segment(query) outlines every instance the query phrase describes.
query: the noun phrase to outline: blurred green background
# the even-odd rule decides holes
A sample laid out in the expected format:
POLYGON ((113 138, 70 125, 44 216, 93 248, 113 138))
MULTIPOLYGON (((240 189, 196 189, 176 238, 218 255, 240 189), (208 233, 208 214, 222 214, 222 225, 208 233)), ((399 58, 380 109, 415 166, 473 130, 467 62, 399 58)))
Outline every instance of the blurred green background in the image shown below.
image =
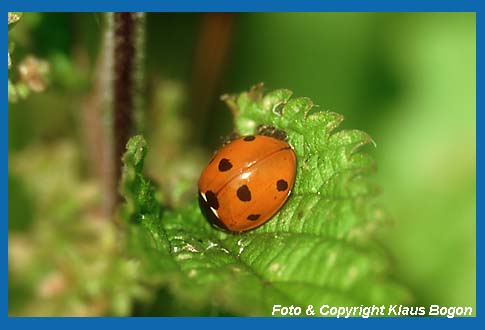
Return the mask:
MULTIPOLYGON (((147 172, 170 192, 164 198, 175 206, 191 198, 200 169, 209 154, 232 129, 231 114, 219 99, 220 94, 241 92, 261 80, 268 89, 289 88, 298 96, 308 96, 324 109, 342 113, 346 119, 341 127, 365 130, 374 138, 378 148, 368 150, 377 160, 379 171, 371 178, 383 188, 380 200, 392 216, 392 222, 382 230, 380 240, 389 248, 395 268, 394 276, 411 289, 418 305, 475 306, 476 270, 475 192, 476 186, 475 147, 476 107, 476 17, 474 13, 189 13, 149 13, 147 17, 146 42, 147 91, 146 95, 147 117, 143 130, 151 145, 147 172)), ((132 300, 146 294, 137 282, 140 277, 134 265, 117 257, 115 228, 103 218, 99 203, 101 195, 89 153, 91 128, 85 118, 95 80, 103 30, 103 14, 27 13, 8 34, 13 64, 9 78, 18 79, 18 65, 29 54, 48 62, 50 69, 47 90, 9 104, 9 313, 13 315, 101 315, 108 314, 129 315, 133 313, 132 300)))

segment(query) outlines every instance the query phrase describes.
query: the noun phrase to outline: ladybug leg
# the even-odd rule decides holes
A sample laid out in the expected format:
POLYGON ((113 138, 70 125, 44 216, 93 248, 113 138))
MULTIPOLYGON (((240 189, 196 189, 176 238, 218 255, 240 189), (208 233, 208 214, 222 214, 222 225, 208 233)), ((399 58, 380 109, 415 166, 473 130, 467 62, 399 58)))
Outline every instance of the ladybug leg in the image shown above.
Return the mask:
POLYGON ((229 134, 221 138, 222 142, 221 148, 227 145, 233 141, 240 137, 240 135, 236 132, 234 131, 229 134))
POLYGON ((256 131, 258 135, 260 135, 272 137, 283 141, 287 141, 288 136, 287 136, 286 132, 273 126, 269 125, 261 125, 259 126, 258 126, 256 131))

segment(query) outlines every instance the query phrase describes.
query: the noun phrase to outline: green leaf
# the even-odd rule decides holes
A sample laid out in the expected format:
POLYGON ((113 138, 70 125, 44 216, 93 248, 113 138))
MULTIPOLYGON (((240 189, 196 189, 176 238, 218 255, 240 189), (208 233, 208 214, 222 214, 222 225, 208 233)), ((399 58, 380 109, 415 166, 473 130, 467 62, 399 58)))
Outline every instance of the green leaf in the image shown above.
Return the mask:
POLYGON ((384 211, 376 205, 374 199, 379 189, 367 180, 366 174, 376 169, 371 156, 358 151, 362 146, 371 143, 372 139, 364 132, 354 130, 332 131, 344 120, 341 115, 319 109, 307 98, 292 98, 290 90, 276 90, 264 95, 260 86, 255 86, 248 92, 223 98, 234 113, 236 130, 241 134, 253 134, 258 124, 272 125, 285 131, 298 159, 297 177, 292 195, 282 209, 266 224, 252 231, 239 234, 225 233, 211 227, 201 213, 195 201, 181 210, 163 210, 157 202, 154 187, 141 174, 147 146, 142 137, 136 136, 128 143, 122 187, 122 191, 126 199, 125 218, 131 219, 132 234, 128 248, 133 257, 139 258, 152 282, 166 289, 163 294, 164 310, 153 310, 152 313, 258 315, 271 315, 273 305, 298 305, 305 309, 307 305, 360 305, 409 303, 410 294, 390 277, 391 270, 387 254, 374 239, 373 234, 387 219, 384 211))

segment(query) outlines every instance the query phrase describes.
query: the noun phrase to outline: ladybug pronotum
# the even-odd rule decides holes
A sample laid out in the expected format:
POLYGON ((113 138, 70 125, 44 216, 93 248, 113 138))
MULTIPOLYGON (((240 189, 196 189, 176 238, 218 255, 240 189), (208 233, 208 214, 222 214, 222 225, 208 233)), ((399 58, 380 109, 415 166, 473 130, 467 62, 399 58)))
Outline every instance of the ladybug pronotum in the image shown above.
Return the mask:
POLYGON ((204 213, 215 225, 229 231, 236 232, 242 232, 258 227, 270 219, 283 205, 289 197, 295 180, 296 166, 296 156, 289 144, 277 138, 261 135, 250 135, 236 139, 219 150, 203 171, 198 182, 199 194, 199 202, 204 213))

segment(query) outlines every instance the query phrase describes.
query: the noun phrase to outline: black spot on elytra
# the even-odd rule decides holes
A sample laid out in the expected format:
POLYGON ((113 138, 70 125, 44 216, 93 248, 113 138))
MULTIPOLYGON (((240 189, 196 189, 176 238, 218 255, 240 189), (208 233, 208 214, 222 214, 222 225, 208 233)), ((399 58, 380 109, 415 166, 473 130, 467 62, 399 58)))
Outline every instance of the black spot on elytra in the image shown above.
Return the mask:
POLYGON ((255 136, 251 135, 247 136, 242 139, 247 142, 249 142, 255 140, 255 136))
POLYGON ((251 221, 255 221, 259 219, 260 218, 260 214, 251 214, 246 218, 251 221))
POLYGON ((232 164, 231 163, 228 159, 224 158, 222 159, 221 159, 218 165, 218 167, 219 171, 224 172, 230 170, 232 168, 232 164))
POLYGON ((276 186, 278 191, 284 191, 288 189, 288 184, 285 180, 281 179, 277 181, 276 186))
POLYGON ((243 185, 237 189, 237 196, 241 201, 246 202, 251 201, 251 193, 247 185, 243 185))
POLYGON ((208 206, 211 207, 216 210, 219 208, 219 203, 217 197, 214 192, 213 192, 209 190, 205 194, 208 206))

